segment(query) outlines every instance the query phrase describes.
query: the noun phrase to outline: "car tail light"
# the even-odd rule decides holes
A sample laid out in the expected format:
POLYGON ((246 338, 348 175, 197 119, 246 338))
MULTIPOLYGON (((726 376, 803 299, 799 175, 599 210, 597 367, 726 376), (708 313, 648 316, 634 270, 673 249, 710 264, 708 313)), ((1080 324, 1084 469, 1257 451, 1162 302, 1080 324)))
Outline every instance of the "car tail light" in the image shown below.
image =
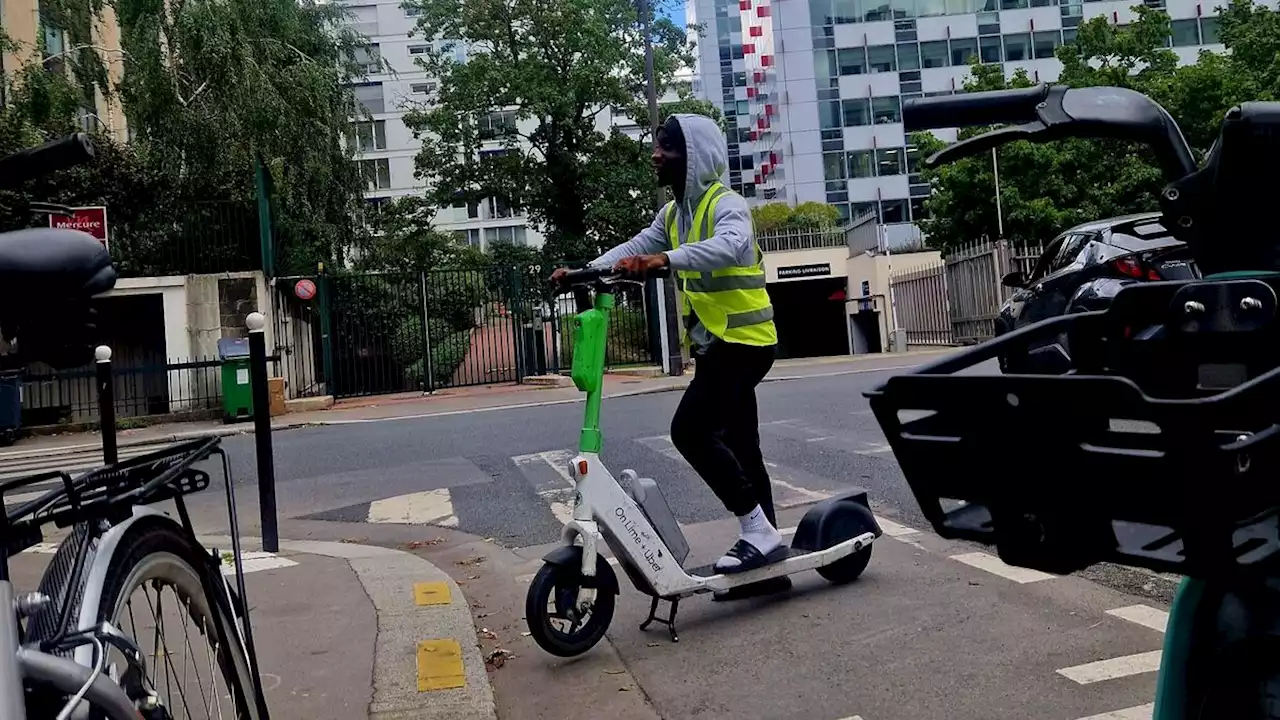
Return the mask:
POLYGON ((1151 281, 1158 281, 1162 280, 1161 276, 1153 269, 1147 268, 1136 258, 1132 256, 1125 256, 1114 261, 1113 266, 1117 272, 1126 277, 1137 279, 1143 279, 1151 281))

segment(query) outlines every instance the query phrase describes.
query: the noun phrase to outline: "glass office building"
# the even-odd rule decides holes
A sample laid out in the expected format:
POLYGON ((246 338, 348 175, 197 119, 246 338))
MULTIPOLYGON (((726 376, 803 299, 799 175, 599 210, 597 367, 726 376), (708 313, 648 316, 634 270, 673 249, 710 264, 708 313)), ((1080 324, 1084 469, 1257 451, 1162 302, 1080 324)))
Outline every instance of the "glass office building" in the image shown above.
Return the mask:
MULTIPOLYGON (((700 96, 719 105, 725 114, 730 151, 730 179, 734 189, 753 201, 824 202, 837 206, 845 217, 874 211, 884 223, 905 229, 921 215, 929 189, 917 173, 917 158, 903 131, 900 109, 905 98, 950 94, 962 88, 971 58, 1003 64, 1007 77, 1021 67, 1035 80, 1051 82, 1062 70, 1054 49, 1073 38, 1080 22, 1102 15, 1119 25, 1133 20, 1132 1, 1086 2, 1082 0, 783 0, 690 0, 689 21, 703 24, 695 86, 700 96)), ((1183 62, 1194 62, 1201 49, 1222 49, 1217 38, 1216 5, 1188 0, 1147 0, 1146 5, 1166 10, 1174 21, 1169 43, 1183 62)), ((941 131, 938 136, 954 140, 954 132, 941 131)))

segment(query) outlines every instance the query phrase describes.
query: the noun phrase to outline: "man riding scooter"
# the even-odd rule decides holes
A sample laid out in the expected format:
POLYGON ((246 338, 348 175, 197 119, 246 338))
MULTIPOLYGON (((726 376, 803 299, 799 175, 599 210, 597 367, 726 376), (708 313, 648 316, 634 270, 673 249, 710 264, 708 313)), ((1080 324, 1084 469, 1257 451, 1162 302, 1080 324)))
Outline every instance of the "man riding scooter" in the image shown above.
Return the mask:
MULTIPOLYGON (((769 476, 761 454, 755 389, 773 365, 777 338, 760 250, 755 241, 752 220, 747 202, 720 182, 728 166, 727 144, 715 121, 700 115, 672 115, 658 131, 652 157, 660 185, 670 188, 676 199, 664 205, 648 228, 590 263, 636 274, 670 266, 683 293, 684 336, 696 361, 695 374, 671 422, 672 443, 740 522, 740 538, 714 565, 718 573, 746 572, 787 556, 778 531, 769 476)), ((783 576, 715 595, 722 600, 790 589, 790 578, 783 576)), ((557 281, 566 271, 559 268, 551 278, 557 281)))

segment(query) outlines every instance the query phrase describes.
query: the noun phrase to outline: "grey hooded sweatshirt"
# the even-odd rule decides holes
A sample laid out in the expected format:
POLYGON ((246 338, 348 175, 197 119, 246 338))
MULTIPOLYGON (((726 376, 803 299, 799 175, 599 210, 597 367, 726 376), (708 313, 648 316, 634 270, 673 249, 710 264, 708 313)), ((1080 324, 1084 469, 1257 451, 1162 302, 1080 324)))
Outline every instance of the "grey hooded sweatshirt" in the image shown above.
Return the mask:
MULTIPOLYGON (((738 266, 749 266, 756 262, 753 225, 748 205, 736 192, 723 195, 715 207, 713 236, 690 245, 685 243, 696 209, 704 194, 715 182, 722 181, 728 166, 728 152, 724 135, 713 119, 697 114, 676 114, 675 118, 680 125, 685 140, 686 174, 683 202, 677 204, 677 230, 682 243, 678 249, 671 249, 665 226, 667 205, 660 210, 651 224, 630 240, 612 249, 590 263, 591 266, 609 266, 626 257, 666 252, 672 270, 708 272, 738 266)), ((692 344, 701 352, 718 340, 694 317, 690 318, 689 336, 692 344)))

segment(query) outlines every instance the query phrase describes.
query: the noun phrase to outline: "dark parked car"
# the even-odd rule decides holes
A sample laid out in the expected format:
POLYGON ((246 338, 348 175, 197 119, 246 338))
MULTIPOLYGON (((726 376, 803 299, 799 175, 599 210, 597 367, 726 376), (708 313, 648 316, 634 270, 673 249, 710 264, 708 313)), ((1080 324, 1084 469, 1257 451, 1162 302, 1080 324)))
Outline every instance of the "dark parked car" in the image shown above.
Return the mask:
MULTIPOLYGON (((1016 271, 1003 277, 1002 284, 1015 290, 1002 306, 996 324, 996 336, 1060 314, 1105 309, 1122 287, 1135 283, 1198 277, 1198 272, 1183 243, 1174 239, 1161 224, 1159 213, 1145 213, 1089 223, 1071 228, 1054 239, 1045 249, 1029 278, 1016 271)), ((1060 373, 1070 369, 1070 356, 1065 334, 1056 341, 1031 347, 1024 357, 999 357, 1001 370, 1007 373, 1060 373)))

